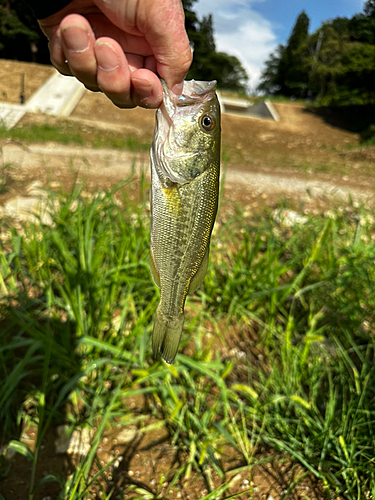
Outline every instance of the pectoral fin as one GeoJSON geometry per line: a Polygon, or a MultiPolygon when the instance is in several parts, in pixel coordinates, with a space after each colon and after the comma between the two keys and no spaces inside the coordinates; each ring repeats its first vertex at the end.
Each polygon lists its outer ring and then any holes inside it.
{"type": "Polygon", "coordinates": [[[208,265],[209,257],[209,246],[207,249],[201,265],[197,272],[192,279],[190,283],[189,289],[189,293],[194,293],[203,282],[206,274],[208,265]]]}

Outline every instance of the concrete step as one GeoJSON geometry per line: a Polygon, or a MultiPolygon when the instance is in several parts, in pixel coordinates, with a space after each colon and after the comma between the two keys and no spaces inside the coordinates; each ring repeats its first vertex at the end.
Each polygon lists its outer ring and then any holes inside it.
{"type": "Polygon", "coordinates": [[[86,90],[83,84],[73,77],[64,76],[56,71],[32,96],[24,105],[20,105],[5,103],[0,103],[0,124],[9,129],[15,126],[18,121],[23,117],[26,112],[35,112],[58,116],[69,116],[76,106],[86,90]]]}
{"type": "Polygon", "coordinates": [[[27,111],[44,113],[49,115],[68,116],[79,101],[86,89],[83,84],[73,77],[64,76],[56,72],[39,88],[27,102],[25,106],[27,111]]]}
{"type": "Polygon", "coordinates": [[[12,128],[23,116],[26,112],[25,106],[6,103],[0,102],[0,125],[8,129],[12,128]]]}

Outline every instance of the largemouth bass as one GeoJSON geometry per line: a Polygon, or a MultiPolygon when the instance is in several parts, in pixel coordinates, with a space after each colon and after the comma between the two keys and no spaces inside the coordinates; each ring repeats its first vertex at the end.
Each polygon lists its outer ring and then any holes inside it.
{"type": "Polygon", "coordinates": [[[218,203],[220,160],[220,106],[215,92],[216,82],[202,82],[193,80],[184,82],[182,96],[177,96],[164,85],[163,105],[157,110],[155,132],[151,152],[151,172],[152,188],[151,214],[152,220],[150,255],[152,276],[155,283],[160,289],[160,301],[156,313],[152,341],[153,352],[155,357],[161,356],[167,363],[173,363],[182,334],[184,319],[184,306],[187,294],[195,291],[203,281],[207,268],[208,262],[210,238],[216,215],[218,203]]]}

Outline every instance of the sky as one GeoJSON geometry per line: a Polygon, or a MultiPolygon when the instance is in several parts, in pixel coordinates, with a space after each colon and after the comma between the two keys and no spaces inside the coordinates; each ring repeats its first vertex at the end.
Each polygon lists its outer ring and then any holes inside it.
{"type": "Polygon", "coordinates": [[[310,32],[315,31],[323,21],[337,17],[350,17],[363,11],[364,0],[224,0],[198,0],[193,8],[199,17],[212,13],[213,19],[216,49],[237,56],[245,68],[250,78],[250,89],[256,89],[265,62],[278,44],[285,44],[298,16],[304,9],[310,19],[310,32]]]}

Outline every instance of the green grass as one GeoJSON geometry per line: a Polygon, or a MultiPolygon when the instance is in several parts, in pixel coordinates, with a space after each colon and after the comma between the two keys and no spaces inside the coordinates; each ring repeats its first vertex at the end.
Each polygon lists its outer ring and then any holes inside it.
{"type": "Polygon", "coordinates": [[[36,124],[24,124],[20,127],[9,129],[0,125],[0,139],[7,139],[22,140],[30,142],[54,142],[62,144],[68,144],[84,146],[91,146],[97,148],[112,148],[135,151],[148,151],[150,147],[149,141],[143,141],[135,136],[124,137],[118,134],[105,134],[92,130],[81,130],[79,125],[70,123],[57,126],[49,124],[34,125],[36,124]]]}
{"type": "MultiPolygon", "coordinates": [[[[290,493],[308,473],[319,481],[328,498],[363,499],[375,495],[375,404],[374,393],[375,273],[374,220],[366,211],[352,207],[331,212],[329,217],[311,217],[306,224],[287,229],[275,222],[269,212],[246,219],[237,208],[215,230],[208,273],[203,288],[188,301],[186,331],[174,366],[152,359],[150,344],[152,318],[159,299],[149,272],[149,221],[145,197],[143,203],[133,203],[122,189],[90,198],[80,196],[83,188],[77,185],[71,193],[50,194],[54,228],[29,225],[18,231],[3,224],[3,230],[10,230],[9,236],[0,245],[0,415],[1,440],[31,461],[29,500],[33,499],[42,482],[55,481],[60,489],[60,499],[91,499],[93,488],[107,498],[113,493],[106,477],[108,465],[97,467],[97,451],[104,433],[110,427],[134,424],[144,433],[163,427],[168,430],[168,443],[181,458],[181,466],[171,470],[166,479],[169,489],[197,474],[209,492],[205,499],[233,498],[229,492],[232,475],[245,470],[251,480],[252,468],[270,458],[261,454],[261,447],[272,451],[273,459],[286,459],[301,466],[286,487],[290,493]],[[49,426],[68,422],[70,430],[85,427],[97,429],[89,455],[81,461],[68,479],[51,474],[38,480],[37,469],[40,448],[49,426]],[[32,452],[19,440],[21,427],[33,424],[37,427],[36,449],[32,452]],[[133,413],[126,401],[137,395],[144,399],[143,411],[133,413]],[[216,347],[226,341],[238,347],[239,358],[216,347]],[[262,353],[262,363],[251,353],[254,341],[262,353]],[[225,466],[229,455],[237,458],[230,474],[225,466]]],[[[125,491],[132,498],[156,498],[161,488],[143,492],[135,482],[125,491]]],[[[0,463],[0,479],[7,476],[12,465],[3,457],[0,463]]]]}

